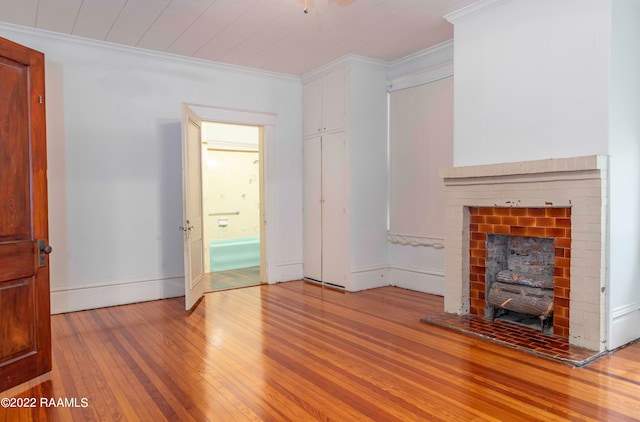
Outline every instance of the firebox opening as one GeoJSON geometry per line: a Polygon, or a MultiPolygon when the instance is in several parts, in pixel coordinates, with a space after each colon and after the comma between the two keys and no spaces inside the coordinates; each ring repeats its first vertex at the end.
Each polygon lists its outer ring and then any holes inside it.
{"type": "Polygon", "coordinates": [[[554,276],[555,238],[495,234],[489,233],[487,237],[486,250],[486,272],[485,276],[487,280],[485,318],[500,319],[541,329],[546,334],[553,334],[554,276]]]}

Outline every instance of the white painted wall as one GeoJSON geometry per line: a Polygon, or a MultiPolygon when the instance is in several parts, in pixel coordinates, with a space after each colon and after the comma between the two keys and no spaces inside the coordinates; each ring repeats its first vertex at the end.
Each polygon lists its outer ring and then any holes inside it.
{"type": "Polygon", "coordinates": [[[613,4],[612,29],[611,80],[610,126],[609,139],[610,167],[610,203],[611,207],[610,224],[611,245],[610,250],[610,308],[612,314],[608,349],[612,349],[640,337],[640,239],[640,190],[638,185],[640,181],[640,49],[638,45],[640,38],[640,3],[636,0],[614,0],[613,4]]]}
{"type": "Polygon", "coordinates": [[[610,30],[610,0],[513,0],[454,24],[455,123],[454,162],[456,166],[601,154],[607,155],[608,121],[610,30]]]}
{"type": "Polygon", "coordinates": [[[348,140],[350,182],[349,195],[350,217],[350,239],[351,283],[349,290],[360,290],[389,284],[388,277],[388,254],[386,234],[387,222],[387,180],[388,176],[387,151],[387,108],[386,67],[375,64],[352,61],[349,67],[349,105],[348,140]]]}
{"type": "MultiPolygon", "coordinates": [[[[389,243],[389,281],[391,285],[438,295],[444,295],[444,251],[442,247],[445,239],[407,239],[423,244],[415,245],[406,245],[389,243]]],[[[393,63],[390,67],[389,74],[389,81],[392,90],[409,89],[425,84],[429,84],[453,76],[453,42],[446,42],[432,48],[393,63]]],[[[433,141],[439,141],[448,148],[452,148],[453,140],[451,135],[447,138],[433,141]]],[[[397,113],[404,114],[405,110],[390,110],[390,114],[397,113]]],[[[450,163],[438,167],[451,167],[450,163]]],[[[407,233],[415,235],[425,235],[420,233],[407,233]]],[[[438,172],[440,168],[432,169],[438,172]]],[[[410,109],[406,112],[412,113],[410,109]]],[[[448,102],[452,102],[451,97],[448,102]]]]}
{"type": "Polygon", "coordinates": [[[45,53],[46,62],[47,121],[49,165],[50,241],[54,249],[51,259],[52,308],[54,313],[181,295],[184,290],[183,277],[182,236],[178,228],[182,224],[180,123],[182,102],[276,114],[275,141],[271,151],[273,178],[266,183],[273,199],[275,215],[269,216],[268,229],[278,233],[271,248],[276,269],[270,268],[270,283],[302,277],[301,148],[301,87],[299,78],[268,74],[87,41],[2,24],[0,35],[45,53]],[[280,265],[287,270],[278,271],[280,265]]]}

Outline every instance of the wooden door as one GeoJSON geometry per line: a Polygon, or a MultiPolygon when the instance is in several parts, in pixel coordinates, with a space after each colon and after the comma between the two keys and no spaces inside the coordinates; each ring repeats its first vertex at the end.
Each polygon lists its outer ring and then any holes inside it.
{"type": "Polygon", "coordinates": [[[303,277],[317,281],[322,281],[322,266],[321,262],[322,252],[322,237],[321,184],[321,138],[318,136],[303,141],[304,145],[303,158],[303,218],[304,222],[303,239],[303,277]]]}
{"type": "Polygon", "coordinates": [[[44,87],[44,55],[0,37],[0,392],[51,371],[50,297],[49,293],[48,232],[44,87]]]}
{"type": "Polygon", "coordinates": [[[184,220],[182,228],[184,235],[185,288],[185,306],[187,310],[191,310],[205,293],[204,270],[203,198],[202,184],[202,153],[203,147],[201,137],[202,122],[198,115],[186,105],[183,105],[183,118],[182,122],[183,130],[182,142],[183,160],[183,212],[184,220]]]}

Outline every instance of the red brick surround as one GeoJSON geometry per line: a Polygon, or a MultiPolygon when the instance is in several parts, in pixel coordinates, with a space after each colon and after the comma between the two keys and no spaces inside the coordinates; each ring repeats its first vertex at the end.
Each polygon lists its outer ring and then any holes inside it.
{"type": "Polygon", "coordinates": [[[485,281],[485,274],[486,242],[488,233],[507,234],[524,236],[555,237],[554,283],[554,334],[568,339],[569,333],[570,264],[571,250],[571,208],[528,208],[506,207],[469,207],[470,221],[470,314],[484,316],[486,304],[485,297],[486,288],[485,281]]]}

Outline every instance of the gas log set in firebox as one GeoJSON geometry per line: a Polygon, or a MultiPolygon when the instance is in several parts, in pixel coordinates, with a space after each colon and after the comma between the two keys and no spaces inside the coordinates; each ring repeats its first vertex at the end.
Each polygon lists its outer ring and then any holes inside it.
{"type": "Polygon", "coordinates": [[[554,254],[554,239],[491,234],[487,239],[486,275],[489,286],[487,294],[487,303],[493,320],[502,311],[507,310],[531,316],[537,316],[540,320],[541,331],[544,332],[545,325],[550,325],[552,320],[554,301],[554,283],[553,276],[554,254]]]}

